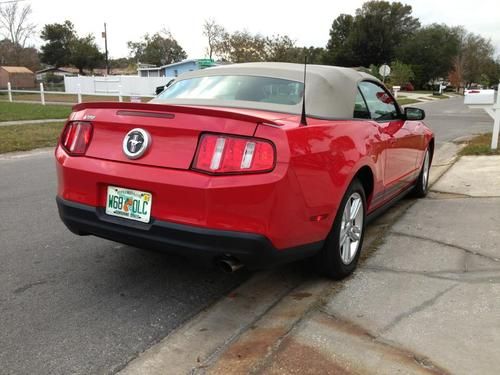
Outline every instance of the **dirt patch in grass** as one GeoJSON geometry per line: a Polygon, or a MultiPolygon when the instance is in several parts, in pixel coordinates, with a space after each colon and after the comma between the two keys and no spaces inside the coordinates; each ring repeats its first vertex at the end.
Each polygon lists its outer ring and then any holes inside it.
{"type": "Polygon", "coordinates": [[[55,105],[48,105],[44,106],[39,104],[0,102],[0,121],[34,120],[53,119],[62,119],[67,118],[71,111],[70,107],[55,105]]]}
{"type": "Polygon", "coordinates": [[[467,155],[500,155],[500,149],[492,150],[491,145],[492,134],[492,133],[479,135],[471,140],[467,142],[466,146],[460,151],[460,155],[464,156],[467,155]]]}
{"type": "Polygon", "coordinates": [[[4,126],[0,127],[0,153],[19,151],[27,151],[37,148],[48,147],[52,147],[56,145],[60,134],[65,123],[45,123],[43,124],[32,124],[8,126],[4,126]]]}

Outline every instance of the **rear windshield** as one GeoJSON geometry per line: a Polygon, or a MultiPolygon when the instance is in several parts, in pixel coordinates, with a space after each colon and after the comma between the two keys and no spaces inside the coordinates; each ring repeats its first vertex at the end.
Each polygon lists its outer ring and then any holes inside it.
{"type": "Polygon", "coordinates": [[[254,76],[210,76],[193,78],[181,80],[176,82],[160,94],[156,99],[211,99],[221,101],[245,101],[269,103],[287,105],[296,105],[301,101],[303,90],[303,83],[289,80],[275,78],[254,76]]]}

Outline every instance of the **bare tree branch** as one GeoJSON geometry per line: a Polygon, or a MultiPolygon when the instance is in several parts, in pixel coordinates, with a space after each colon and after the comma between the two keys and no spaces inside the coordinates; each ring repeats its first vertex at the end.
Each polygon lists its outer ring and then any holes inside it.
{"type": "Polygon", "coordinates": [[[21,8],[17,2],[13,2],[6,5],[0,5],[0,35],[9,40],[14,44],[23,48],[25,48],[27,41],[35,32],[37,26],[29,21],[32,11],[31,5],[29,4],[21,8]]]}
{"type": "Polygon", "coordinates": [[[216,23],[214,19],[205,20],[203,27],[203,35],[207,37],[208,44],[207,53],[210,59],[212,59],[214,55],[219,55],[219,57],[224,54],[223,47],[223,43],[225,39],[227,39],[228,35],[223,26],[216,23]]]}

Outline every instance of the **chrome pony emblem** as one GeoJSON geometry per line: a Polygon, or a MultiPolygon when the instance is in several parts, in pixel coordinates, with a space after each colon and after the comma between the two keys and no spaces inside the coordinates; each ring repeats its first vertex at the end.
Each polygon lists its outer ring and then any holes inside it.
{"type": "Polygon", "coordinates": [[[122,146],[124,154],[130,159],[135,159],[139,158],[144,155],[151,143],[151,138],[148,132],[143,129],[135,128],[128,132],[124,138],[122,146]]]}

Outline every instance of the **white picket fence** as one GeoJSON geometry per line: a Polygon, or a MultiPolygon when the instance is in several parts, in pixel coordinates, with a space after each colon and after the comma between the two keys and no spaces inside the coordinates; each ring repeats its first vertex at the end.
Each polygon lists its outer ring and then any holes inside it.
{"type": "MultiPolygon", "coordinates": [[[[43,83],[40,83],[40,90],[13,90],[10,82],[8,82],[6,90],[0,90],[0,93],[7,93],[9,103],[10,102],[14,102],[13,94],[36,94],[39,95],[40,100],[39,101],[42,105],[46,105],[46,95],[63,95],[74,96],[76,100],[72,103],[82,103],[82,96],[100,96],[113,97],[117,98],[119,102],[123,102],[123,98],[129,97],[131,102],[140,102],[142,98],[152,98],[156,95],[129,94],[118,91],[116,92],[86,92],[82,90],[80,86],[76,92],[47,91],[45,91],[43,83]]],[[[18,101],[23,102],[22,95],[20,95],[18,101]]],[[[29,100],[29,102],[35,102],[37,101],[29,100]]],[[[67,102],[59,102],[63,104],[67,102]]],[[[66,103],[71,105],[71,102],[66,103]]]]}
{"type": "Polygon", "coordinates": [[[166,84],[174,77],[150,77],[128,76],[109,76],[103,77],[85,76],[69,77],[64,77],[65,90],[66,92],[75,94],[79,92],[90,93],[97,95],[106,94],[110,94],[127,96],[144,95],[155,95],[155,88],[166,84]]]}

